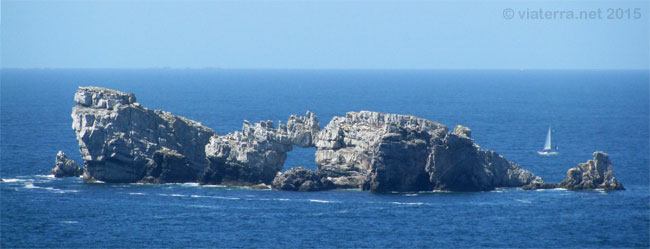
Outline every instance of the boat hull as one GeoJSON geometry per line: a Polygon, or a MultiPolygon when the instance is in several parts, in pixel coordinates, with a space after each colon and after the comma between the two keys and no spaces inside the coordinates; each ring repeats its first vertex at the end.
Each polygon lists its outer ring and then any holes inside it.
{"type": "Polygon", "coordinates": [[[557,153],[559,152],[549,151],[540,151],[536,152],[540,155],[545,156],[551,156],[559,154],[557,153]]]}

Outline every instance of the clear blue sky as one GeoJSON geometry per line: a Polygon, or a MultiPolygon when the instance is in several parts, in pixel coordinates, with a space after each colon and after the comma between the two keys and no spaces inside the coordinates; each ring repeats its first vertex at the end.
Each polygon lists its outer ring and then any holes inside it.
{"type": "Polygon", "coordinates": [[[1,5],[1,63],[4,68],[153,68],[161,67],[184,68],[296,68],[321,69],[649,69],[649,1],[618,2],[568,1],[407,1],[384,1],[379,3],[367,1],[245,1],[89,1],[3,1],[1,5]],[[531,11],[595,11],[601,9],[603,19],[581,20],[554,19],[521,19],[527,8],[531,11]],[[612,20],[607,18],[607,8],[631,9],[631,16],[612,20]],[[512,19],[504,19],[504,11],[510,7],[515,13],[512,19]],[[634,19],[634,8],[640,8],[640,19],[634,19]]]}

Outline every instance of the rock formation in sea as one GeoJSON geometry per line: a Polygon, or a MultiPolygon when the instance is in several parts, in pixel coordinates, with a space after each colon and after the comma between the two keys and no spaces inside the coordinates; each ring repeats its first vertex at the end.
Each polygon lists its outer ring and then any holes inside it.
{"type": "Polygon", "coordinates": [[[270,184],[276,175],[282,168],[288,152],[292,150],[293,146],[306,147],[313,147],[315,138],[319,131],[320,125],[316,115],[308,111],[305,116],[292,115],[284,126],[281,122],[276,129],[272,121],[264,121],[253,124],[244,120],[241,132],[230,133],[224,136],[213,136],[205,148],[205,152],[209,161],[209,165],[198,182],[202,184],[242,185],[247,186],[263,183],[270,184]]]}
{"type": "Polygon", "coordinates": [[[325,176],[340,188],[353,188],[358,187],[375,192],[400,191],[428,191],[432,190],[473,191],[489,190],[499,187],[519,187],[541,179],[511,162],[495,152],[482,149],[472,141],[470,128],[458,126],[451,133],[444,125],[414,116],[362,111],[347,113],[345,117],[335,117],[319,134],[316,140],[317,151],[315,158],[318,168],[318,173],[325,176]]]}
{"type": "Polygon", "coordinates": [[[200,123],[166,112],[144,108],[137,102],[134,95],[114,90],[96,87],[80,87],[75,94],[74,98],[76,105],[73,109],[72,114],[73,123],[72,127],[76,134],[81,154],[87,172],[84,176],[84,180],[89,181],[118,182],[136,182],[141,180],[157,182],[174,181],[196,181],[200,173],[204,171],[207,165],[205,154],[205,146],[216,133],[200,123]],[[171,176],[164,172],[177,172],[179,168],[184,168],[188,172],[183,172],[181,177],[171,176]],[[183,161],[180,166],[169,164],[173,162],[183,161]],[[157,151],[159,160],[154,160],[157,151]]]}
{"type": "Polygon", "coordinates": [[[616,179],[611,161],[608,155],[604,152],[600,151],[593,152],[593,160],[588,160],[587,162],[578,164],[576,167],[572,168],[567,171],[567,177],[559,185],[559,187],[574,190],[596,189],[611,190],[623,190],[624,188],[620,182],[616,179]]]}
{"type": "Polygon", "coordinates": [[[58,151],[55,162],[55,166],[52,170],[52,174],[57,178],[66,177],[79,177],[84,173],[84,169],[81,167],[74,161],[68,158],[66,154],[62,151],[58,151]]]}
{"type": "Polygon", "coordinates": [[[240,131],[220,136],[200,123],[167,112],[143,108],[132,94],[96,87],[80,87],[75,96],[75,106],[72,113],[73,123],[85,168],[84,181],[157,183],[180,182],[198,182],[202,184],[213,184],[268,187],[273,182],[276,189],[313,191],[332,188],[360,188],[374,192],[447,190],[454,191],[475,191],[490,190],[498,187],[545,186],[543,180],[494,152],[482,149],[471,140],[471,129],[457,125],[452,132],[442,124],[413,116],[364,111],[347,113],[345,117],[334,117],[322,131],[316,115],[310,112],[303,116],[292,115],[285,125],[280,122],[277,128],[271,120],[252,124],[245,120],[240,131]],[[315,173],[300,167],[278,175],[292,146],[317,148],[315,159],[318,169],[315,173]]]}
{"type": "Polygon", "coordinates": [[[322,177],[309,170],[302,167],[297,167],[289,170],[283,173],[279,173],[274,179],[272,183],[272,188],[277,190],[296,191],[318,191],[331,189],[335,188],[335,185],[325,177],[322,177]]]}

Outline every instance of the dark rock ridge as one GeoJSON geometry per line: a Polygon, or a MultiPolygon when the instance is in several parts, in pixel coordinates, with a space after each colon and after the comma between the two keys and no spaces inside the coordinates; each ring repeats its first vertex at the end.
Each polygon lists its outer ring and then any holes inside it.
{"type": "Polygon", "coordinates": [[[145,179],[157,178],[154,182],[163,182],[167,179],[196,181],[199,175],[206,167],[205,146],[211,137],[217,135],[214,131],[197,122],[162,111],[144,108],[137,102],[134,95],[114,90],[96,87],[80,87],[75,94],[74,98],[76,105],[73,109],[72,114],[73,123],[72,127],[76,134],[84,164],[87,172],[83,177],[87,181],[120,182],[136,182],[145,179]],[[146,174],[162,172],[166,170],[176,171],[177,167],[169,165],[170,160],[181,161],[187,170],[180,179],[163,174],[151,176],[146,174]],[[161,161],[154,160],[154,154],[158,151],[166,151],[161,161]],[[172,159],[171,154],[181,154],[183,159],[172,159]],[[186,178],[189,174],[194,176],[186,178]]]}
{"type": "Polygon", "coordinates": [[[414,116],[362,111],[347,113],[345,117],[335,117],[319,134],[316,144],[316,162],[318,166],[318,173],[325,176],[340,188],[360,187],[375,192],[400,191],[428,191],[432,190],[473,191],[489,190],[499,187],[520,187],[533,182],[541,182],[542,180],[496,153],[482,149],[470,139],[471,132],[468,127],[458,126],[451,133],[444,125],[414,116]]]}
{"type": "Polygon", "coordinates": [[[335,188],[334,184],[330,181],[325,178],[320,176],[313,172],[302,167],[297,167],[283,173],[279,173],[274,179],[272,183],[272,188],[277,190],[296,191],[318,191],[331,189],[335,188]]]}
{"type": "Polygon", "coordinates": [[[276,175],[282,168],[288,152],[292,150],[293,146],[308,147],[314,147],[314,140],[320,129],[320,125],[316,115],[308,111],[305,116],[292,115],[284,126],[281,122],[276,129],[272,121],[264,121],[254,124],[244,121],[241,132],[230,133],[224,136],[213,136],[205,148],[205,152],[209,161],[209,165],[198,182],[202,184],[251,185],[263,183],[270,184],[276,175]]]}
{"type": "Polygon", "coordinates": [[[588,160],[587,162],[578,164],[576,167],[572,168],[567,171],[567,177],[559,185],[559,187],[574,190],[596,189],[611,190],[624,190],[624,188],[620,182],[615,177],[611,161],[608,155],[601,151],[593,152],[593,160],[588,160]]]}
{"type": "Polygon", "coordinates": [[[56,157],[55,166],[52,170],[52,174],[57,178],[66,177],[79,177],[84,173],[84,169],[78,165],[74,160],[68,159],[65,153],[59,150],[56,157]]]}
{"type": "Polygon", "coordinates": [[[145,177],[138,181],[141,183],[172,183],[195,182],[197,179],[196,171],[191,167],[186,157],[174,151],[162,148],[162,149],[154,152],[153,159],[146,164],[145,177]]]}

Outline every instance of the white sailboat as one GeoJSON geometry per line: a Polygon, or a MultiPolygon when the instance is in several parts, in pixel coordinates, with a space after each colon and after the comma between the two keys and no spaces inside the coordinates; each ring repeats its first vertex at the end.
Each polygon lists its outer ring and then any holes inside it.
{"type": "Polygon", "coordinates": [[[549,156],[558,154],[557,150],[557,146],[555,147],[556,151],[552,151],[551,144],[551,128],[549,125],[549,127],[543,150],[538,152],[539,155],[549,156]]]}

